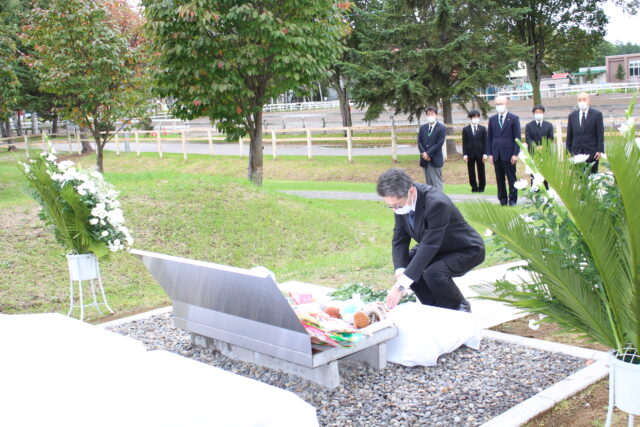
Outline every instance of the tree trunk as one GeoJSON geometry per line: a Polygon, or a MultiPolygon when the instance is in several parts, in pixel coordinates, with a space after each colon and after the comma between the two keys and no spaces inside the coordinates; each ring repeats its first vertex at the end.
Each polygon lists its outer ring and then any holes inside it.
{"type": "Polygon", "coordinates": [[[39,134],[38,123],[38,117],[36,112],[34,110],[31,114],[31,123],[32,135],[39,134]]]}
{"type": "Polygon", "coordinates": [[[533,105],[541,105],[541,97],[540,84],[541,80],[540,69],[540,65],[535,63],[535,61],[530,62],[532,63],[527,62],[527,73],[530,80],[532,86],[533,96],[533,105]]]}
{"type": "Polygon", "coordinates": [[[82,128],[79,129],[81,143],[82,147],[81,153],[86,154],[84,153],[89,153],[94,151],[90,144],[89,140],[82,138],[82,128]]]}
{"type": "Polygon", "coordinates": [[[251,125],[249,130],[250,142],[250,150],[248,164],[248,179],[258,186],[262,186],[263,176],[263,155],[262,132],[262,121],[263,113],[261,107],[260,110],[254,114],[252,126],[251,125]]]}
{"type": "Polygon", "coordinates": [[[447,136],[452,135],[452,126],[453,122],[452,117],[452,102],[448,99],[443,99],[442,104],[442,114],[445,125],[447,125],[447,131],[446,148],[447,156],[449,157],[457,153],[456,144],[455,140],[447,136]]]}
{"type": "MultiPolygon", "coordinates": [[[[94,139],[96,146],[96,163],[97,169],[100,173],[104,173],[103,156],[103,149],[106,144],[106,140],[108,137],[108,135],[104,135],[105,140],[103,141],[101,140],[101,136],[98,130],[91,129],[92,135],[94,139]]],[[[83,142],[83,148],[84,146],[84,140],[83,142]]],[[[87,143],[88,145],[88,140],[87,143]]]]}
{"type": "Polygon", "coordinates": [[[22,136],[22,121],[19,113],[18,112],[14,112],[13,114],[14,122],[16,130],[16,135],[18,136],[22,136]]]}
{"type": "Polygon", "coordinates": [[[6,124],[4,120],[0,120],[0,137],[5,138],[7,137],[6,124]]]}
{"type": "MultiPolygon", "coordinates": [[[[342,86],[341,80],[338,73],[335,71],[331,80],[332,84],[338,95],[339,99],[342,122],[343,127],[351,127],[352,125],[351,109],[350,108],[348,92],[346,86],[342,86]]],[[[345,130],[343,133],[346,138],[347,132],[345,130]]]]}
{"type": "Polygon", "coordinates": [[[52,128],[51,132],[53,135],[57,135],[58,134],[59,122],[59,117],[58,113],[55,113],[53,117],[52,124],[52,128]]]}

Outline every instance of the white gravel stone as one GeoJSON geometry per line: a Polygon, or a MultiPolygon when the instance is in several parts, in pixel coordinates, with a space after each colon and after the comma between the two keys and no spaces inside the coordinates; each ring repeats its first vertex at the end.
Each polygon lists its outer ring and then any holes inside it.
{"type": "Polygon", "coordinates": [[[113,331],[139,340],[150,350],[167,350],[195,360],[293,392],[317,408],[318,422],[323,426],[365,425],[369,426],[452,425],[478,426],[585,366],[583,360],[562,355],[486,339],[482,343],[479,351],[464,347],[442,357],[436,367],[408,367],[392,364],[380,371],[355,363],[341,363],[340,370],[342,385],[331,391],[292,375],[229,359],[222,355],[192,344],[188,333],[174,327],[171,312],[108,328],[113,331]]]}

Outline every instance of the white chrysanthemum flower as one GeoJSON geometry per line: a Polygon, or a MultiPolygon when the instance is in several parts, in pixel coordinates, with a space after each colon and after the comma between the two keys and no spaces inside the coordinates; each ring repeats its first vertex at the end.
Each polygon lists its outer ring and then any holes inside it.
{"type": "Polygon", "coordinates": [[[30,166],[27,164],[23,162],[19,162],[19,164],[23,167],[26,174],[29,174],[30,172],[30,166]]]}
{"type": "Polygon", "coordinates": [[[483,234],[485,237],[489,237],[493,235],[494,234],[492,230],[488,229],[487,228],[483,234]]]}
{"type": "Polygon", "coordinates": [[[52,153],[50,154],[46,157],[47,162],[48,161],[51,162],[55,162],[57,159],[57,157],[52,153]]]}
{"type": "Polygon", "coordinates": [[[89,221],[89,222],[91,225],[95,225],[98,224],[99,220],[98,218],[91,218],[89,221]]]}
{"type": "Polygon", "coordinates": [[[124,217],[121,209],[115,209],[107,212],[107,218],[110,223],[116,225],[123,224],[124,222],[124,217]]]}
{"type": "Polygon", "coordinates": [[[529,215],[520,215],[524,222],[529,223],[533,223],[535,221],[534,218],[529,215]]]}
{"type": "Polygon", "coordinates": [[[555,200],[560,200],[560,199],[556,191],[550,188],[547,192],[550,197],[555,200]]]}
{"type": "Polygon", "coordinates": [[[539,185],[544,183],[544,178],[542,174],[538,173],[535,173],[533,179],[533,185],[535,186],[539,186],[539,185]]]}
{"type": "Polygon", "coordinates": [[[58,168],[63,172],[70,168],[75,166],[75,163],[72,161],[66,160],[58,163],[58,168]]]}
{"type": "Polygon", "coordinates": [[[624,123],[622,123],[618,129],[622,134],[626,134],[629,130],[629,127],[626,122],[624,123]]]}
{"type": "Polygon", "coordinates": [[[517,189],[521,190],[527,188],[528,186],[528,181],[524,179],[521,179],[514,183],[514,187],[517,189]]]}
{"type": "Polygon", "coordinates": [[[104,230],[103,232],[102,230],[101,236],[104,237],[108,236],[109,234],[110,233],[106,230],[104,230]]]}
{"type": "Polygon", "coordinates": [[[528,324],[528,327],[533,330],[537,330],[540,328],[539,321],[537,321],[533,319],[531,319],[528,324]]]}
{"type": "Polygon", "coordinates": [[[586,162],[589,157],[589,155],[585,154],[577,154],[571,158],[571,162],[575,164],[584,163],[586,162]]]}
{"type": "Polygon", "coordinates": [[[85,196],[87,193],[85,189],[80,187],[78,188],[77,189],[77,193],[81,196],[85,196]]]}
{"type": "Polygon", "coordinates": [[[121,245],[121,241],[119,239],[115,239],[113,242],[113,243],[115,246],[119,246],[121,245]]]}
{"type": "Polygon", "coordinates": [[[525,165],[525,173],[529,174],[533,174],[533,172],[529,166],[527,165],[525,165]]]}

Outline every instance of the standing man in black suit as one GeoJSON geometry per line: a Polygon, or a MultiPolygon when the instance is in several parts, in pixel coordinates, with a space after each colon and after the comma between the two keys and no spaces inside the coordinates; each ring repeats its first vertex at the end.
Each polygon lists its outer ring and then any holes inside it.
{"type": "Polygon", "coordinates": [[[389,169],[380,176],[377,183],[377,192],[384,200],[388,207],[393,209],[395,214],[395,222],[392,245],[392,252],[396,279],[396,283],[389,291],[386,302],[389,308],[395,307],[409,286],[422,304],[469,312],[472,308],[451,278],[461,276],[483,262],[485,255],[484,243],[481,237],[465,220],[450,198],[440,191],[431,186],[412,182],[411,178],[401,169],[389,169]],[[409,249],[412,237],[419,244],[409,249]]]}
{"type": "Polygon", "coordinates": [[[471,124],[463,128],[462,134],[463,148],[463,160],[467,162],[469,182],[473,192],[484,192],[486,182],[485,167],[484,163],[487,158],[487,136],[486,127],[479,125],[480,115],[479,111],[474,109],[469,112],[468,116],[471,120],[471,124]],[[476,167],[477,169],[478,180],[476,180],[476,167]]]}
{"type": "Polygon", "coordinates": [[[497,114],[493,116],[489,119],[488,130],[488,144],[487,154],[491,162],[494,166],[496,176],[498,192],[498,198],[502,206],[515,206],[517,203],[517,190],[514,185],[516,181],[516,165],[520,149],[515,140],[521,138],[521,130],[519,117],[507,111],[507,98],[503,96],[498,96],[495,101],[497,114]],[[507,197],[507,191],[505,183],[505,176],[509,185],[508,200],[507,197]]]}
{"type": "Polygon", "coordinates": [[[600,111],[590,107],[590,95],[584,92],[579,94],[577,98],[578,108],[569,114],[568,121],[566,144],[567,149],[571,155],[584,154],[589,155],[587,162],[592,164],[591,173],[597,173],[598,170],[599,160],[605,149],[604,144],[604,132],[603,115],[600,111]]]}
{"type": "Polygon", "coordinates": [[[426,117],[427,123],[420,127],[418,135],[418,146],[420,154],[420,165],[423,169],[426,183],[443,192],[442,168],[444,161],[442,150],[446,136],[446,126],[439,122],[437,119],[438,112],[436,107],[430,106],[426,110],[426,117]]]}
{"type": "MultiPolygon", "coordinates": [[[[534,120],[528,123],[525,128],[525,146],[527,146],[529,153],[533,153],[538,145],[539,146],[548,141],[549,143],[553,142],[554,134],[554,130],[553,125],[549,122],[544,120],[545,107],[541,105],[537,105],[533,107],[534,120]]],[[[544,184],[546,189],[550,189],[547,182],[545,179],[544,184]]],[[[534,178],[532,173],[531,178],[532,187],[533,186],[534,178]]]]}

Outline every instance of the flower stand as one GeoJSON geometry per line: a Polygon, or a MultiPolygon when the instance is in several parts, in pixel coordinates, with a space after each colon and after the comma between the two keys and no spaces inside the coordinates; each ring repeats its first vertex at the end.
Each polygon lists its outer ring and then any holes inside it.
{"type": "Polygon", "coordinates": [[[611,351],[609,360],[610,366],[609,397],[609,406],[605,426],[610,427],[612,422],[612,418],[614,406],[629,414],[628,426],[633,427],[634,423],[634,415],[640,415],[640,396],[639,392],[640,382],[640,352],[630,347],[623,349],[624,352],[620,354],[616,351],[611,351]]]}
{"type": "Polygon", "coordinates": [[[83,321],[85,307],[95,306],[97,310],[101,313],[100,305],[104,305],[111,313],[115,313],[108,304],[101,280],[98,259],[92,254],[69,254],[67,258],[70,276],[70,308],[67,316],[71,315],[75,307],[79,307],[80,311],[80,320],[83,321]],[[84,304],[83,291],[83,281],[89,281],[93,298],[93,302],[88,304],[84,304]],[[74,301],[74,282],[78,283],[79,303],[77,306],[74,301]],[[97,302],[95,283],[96,279],[102,296],[102,303],[97,302]]]}

